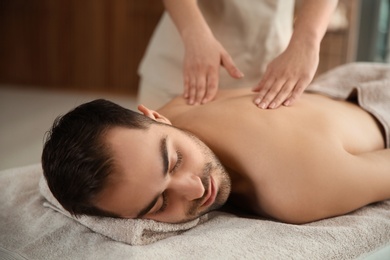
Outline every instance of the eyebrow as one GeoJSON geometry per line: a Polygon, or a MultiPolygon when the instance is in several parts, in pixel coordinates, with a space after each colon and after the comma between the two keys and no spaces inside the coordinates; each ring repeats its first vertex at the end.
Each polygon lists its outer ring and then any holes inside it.
{"type": "MultiPolygon", "coordinates": [[[[164,136],[160,141],[160,152],[162,160],[163,168],[163,176],[165,177],[168,173],[169,161],[168,157],[167,140],[167,136],[164,136]]],[[[141,218],[149,212],[154,206],[156,204],[162,193],[161,193],[154,197],[154,198],[150,203],[137,214],[137,218],[141,218]]]]}

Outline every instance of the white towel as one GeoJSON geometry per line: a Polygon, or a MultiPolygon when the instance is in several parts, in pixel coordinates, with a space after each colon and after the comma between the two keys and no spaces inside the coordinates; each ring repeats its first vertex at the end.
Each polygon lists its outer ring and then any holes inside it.
{"type": "Polygon", "coordinates": [[[40,178],[39,186],[40,192],[47,200],[44,204],[44,206],[49,207],[75,220],[85,226],[96,232],[106,236],[114,240],[132,245],[143,245],[152,243],[165,238],[179,234],[194,227],[199,224],[205,222],[208,218],[207,214],[196,219],[185,223],[175,224],[164,223],[151,220],[141,219],[124,219],[104,217],[87,216],[85,215],[77,217],[72,216],[69,212],[62,207],[52,194],[43,175],[40,178]]]}

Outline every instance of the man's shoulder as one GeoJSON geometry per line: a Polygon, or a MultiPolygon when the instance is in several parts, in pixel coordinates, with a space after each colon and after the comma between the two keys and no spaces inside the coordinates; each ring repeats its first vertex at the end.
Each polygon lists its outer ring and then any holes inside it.
{"type": "Polygon", "coordinates": [[[216,99],[217,100],[225,99],[229,98],[242,96],[250,94],[254,94],[253,93],[250,88],[234,88],[230,89],[220,89],[217,94],[216,99]]]}
{"type": "Polygon", "coordinates": [[[177,96],[160,108],[157,111],[171,120],[175,117],[179,115],[187,112],[193,108],[194,106],[187,105],[186,100],[181,96],[177,96]]]}
{"type": "MultiPolygon", "coordinates": [[[[193,110],[199,107],[204,105],[188,105],[186,99],[182,96],[177,96],[170,101],[162,107],[158,109],[158,112],[168,117],[174,117],[193,110]]],[[[253,93],[250,88],[237,88],[235,89],[220,89],[217,94],[214,100],[210,101],[209,105],[214,102],[223,100],[236,97],[247,95],[253,93]]]]}

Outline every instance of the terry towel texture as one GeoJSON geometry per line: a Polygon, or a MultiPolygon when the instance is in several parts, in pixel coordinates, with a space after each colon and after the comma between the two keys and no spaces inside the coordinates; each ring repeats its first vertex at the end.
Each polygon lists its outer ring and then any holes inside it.
{"type": "Polygon", "coordinates": [[[119,242],[95,232],[63,214],[41,205],[46,200],[40,195],[38,185],[42,172],[41,165],[37,164],[26,167],[14,168],[0,172],[0,256],[2,250],[29,260],[53,259],[70,260],[145,259],[211,259],[322,259],[355,259],[388,245],[390,241],[390,200],[368,206],[347,215],[303,225],[293,225],[260,219],[243,218],[220,212],[212,212],[208,221],[176,236],[172,236],[148,245],[134,246],[119,242]]]}
{"type": "Polygon", "coordinates": [[[47,182],[42,174],[39,184],[40,193],[44,196],[47,201],[43,205],[51,208],[75,220],[94,231],[117,241],[133,245],[142,245],[152,243],[171,236],[179,234],[194,227],[195,226],[206,221],[208,217],[207,214],[192,221],[180,224],[173,224],[158,222],[152,220],[132,219],[119,219],[115,218],[86,216],[74,217],[60,205],[60,203],[55,199],[47,185],[47,182]]]}

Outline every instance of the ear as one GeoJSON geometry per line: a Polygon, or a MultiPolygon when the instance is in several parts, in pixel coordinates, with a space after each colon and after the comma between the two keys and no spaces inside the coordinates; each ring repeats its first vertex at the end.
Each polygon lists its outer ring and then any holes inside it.
{"type": "Polygon", "coordinates": [[[168,119],[157,112],[153,110],[149,109],[143,105],[139,105],[138,108],[139,111],[144,115],[152,119],[153,120],[163,123],[167,124],[172,125],[169,119],[168,119]]]}

